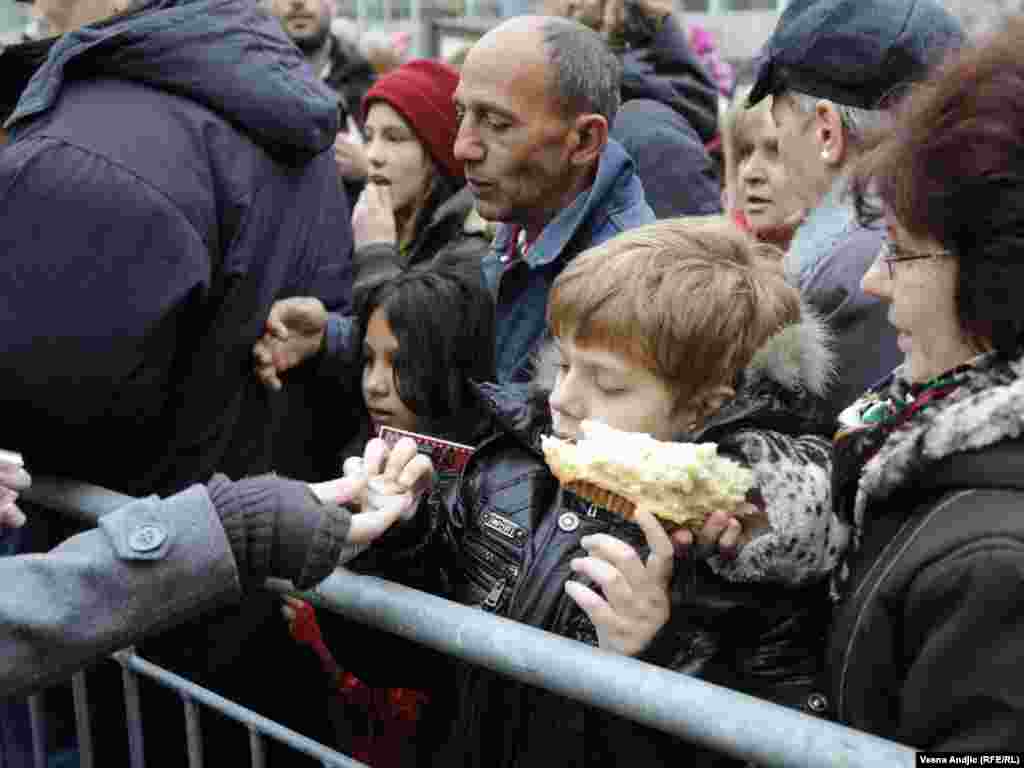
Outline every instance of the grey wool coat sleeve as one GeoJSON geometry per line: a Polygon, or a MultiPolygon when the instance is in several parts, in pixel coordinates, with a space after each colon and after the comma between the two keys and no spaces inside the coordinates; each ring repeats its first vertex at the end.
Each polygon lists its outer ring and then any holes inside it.
{"type": "Polygon", "coordinates": [[[222,601],[240,597],[241,589],[235,560],[214,506],[203,486],[195,486],[167,499],[148,498],[135,501],[101,518],[98,528],[76,535],[49,552],[0,558],[0,697],[28,693],[64,679],[90,661],[131,644],[146,635],[177,624],[222,601]]]}

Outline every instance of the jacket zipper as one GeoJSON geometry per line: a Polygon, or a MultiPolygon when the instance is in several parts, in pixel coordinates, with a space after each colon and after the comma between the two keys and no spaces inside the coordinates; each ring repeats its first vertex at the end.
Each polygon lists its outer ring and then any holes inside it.
{"type": "Polygon", "coordinates": [[[501,579],[495,582],[487,596],[482,604],[484,610],[490,612],[495,612],[500,605],[502,596],[507,586],[507,579],[501,579]]]}
{"type": "Polygon", "coordinates": [[[466,551],[472,560],[480,566],[490,575],[495,576],[498,580],[489,585],[474,571],[470,574],[471,578],[478,586],[489,590],[487,595],[480,607],[489,612],[495,612],[499,609],[510,580],[514,583],[519,574],[519,567],[512,565],[502,566],[493,562],[491,558],[497,559],[497,557],[481,546],[467,541],[466,551]]]}

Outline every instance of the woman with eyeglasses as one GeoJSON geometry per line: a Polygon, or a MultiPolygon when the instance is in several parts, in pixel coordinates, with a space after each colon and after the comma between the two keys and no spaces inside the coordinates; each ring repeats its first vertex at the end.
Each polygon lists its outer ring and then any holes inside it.
{"type": "Polygon", "coordinates": [[[828,645],[827,678],[831,710],[843,723],[920,749],[987,752],[1024,749],[1024,302],[1024,85],[1024,20],[1018,18],[984,45],[966,50],[910,95],[894,128],[862,169],[855,187],[862,217],[882,216],[889,235],[876,263],[863,279],[862,289],[886,302],[906,361],[892,376],[842,413],[835,445],[834,493],[840,515],[852,528],[851,554],[835,580],[838,609],[828,645]]]}

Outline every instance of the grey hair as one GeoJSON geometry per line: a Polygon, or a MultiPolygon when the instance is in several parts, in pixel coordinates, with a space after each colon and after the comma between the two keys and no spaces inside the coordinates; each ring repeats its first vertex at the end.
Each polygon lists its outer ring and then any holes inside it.
{"type": "Polygon", "coordinates": [[[890,115],[886,110],[872,110],[840,104],[836,102],[807,94],[794,91],[786,91],[798,111],[806,116],[810,116],[814,114],[818,101],[824,101],[834,106],[850,141],[857,146],[862,146],[869,137],[885,129],[889,125],[890,115]]]}
{"type": "Polygon", "coordinates": [[[551,81],[556,97],[571,116],[587,113],[601,114],[611,125],[619,109],[622,69],[620,62],[600,35],[577,21],[559,17],[548,17],[541,24],[542,41],[551,67],[551,81]]]}

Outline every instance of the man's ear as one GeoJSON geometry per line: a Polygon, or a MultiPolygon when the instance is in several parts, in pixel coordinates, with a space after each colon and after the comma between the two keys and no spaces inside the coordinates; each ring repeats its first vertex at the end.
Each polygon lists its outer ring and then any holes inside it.
{"type": "Polygon", "coordinates": [[[596,165],[607,143],[608,137],[608,124],[603,116],[591,113],[578,116],[574,121],[572,131],[575,141],[575,145],[570,151],[570,162],[576,166],[581,167],[596,165]]]}
{"type": "Polygon", "coordinates": [[[821,156],[822,161],[827,165],[833,167],[841,166],[846,158],[847,148],[847,140],[846,131],[836,105],[826,100],[819,100],[816,105],[814,119],[814,134],[821,156]]]}

